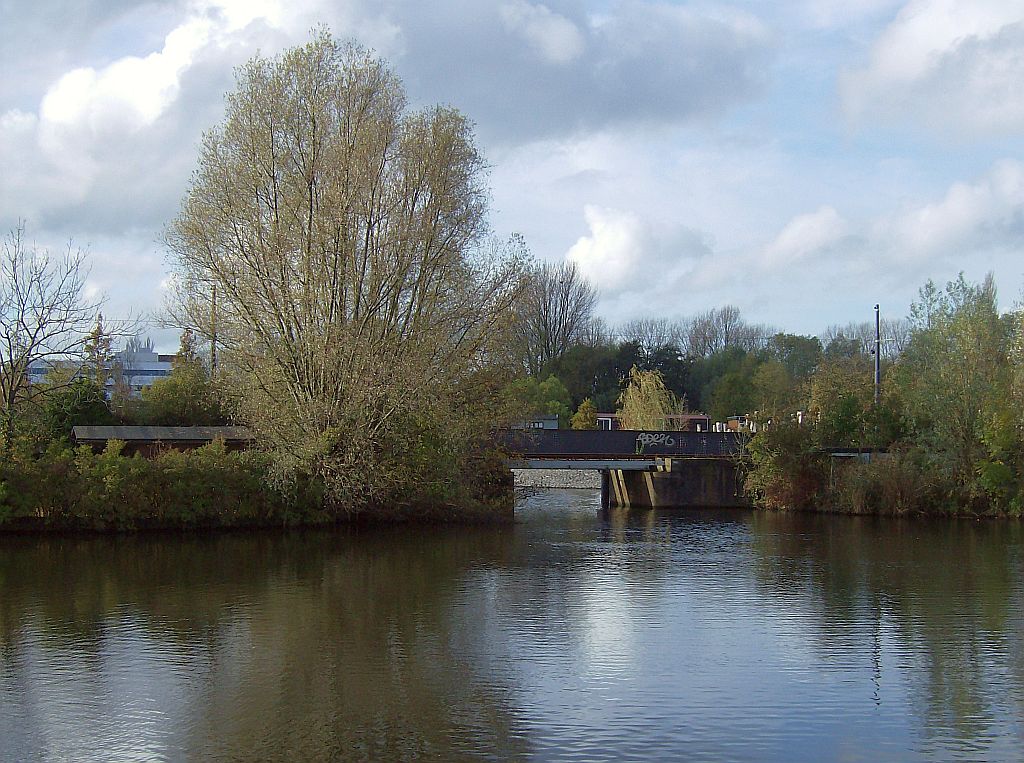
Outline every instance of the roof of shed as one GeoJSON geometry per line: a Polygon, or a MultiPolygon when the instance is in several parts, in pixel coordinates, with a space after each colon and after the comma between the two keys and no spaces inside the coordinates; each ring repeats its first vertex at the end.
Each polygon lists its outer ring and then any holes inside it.
{"type": "Polygon", "coordinates": [[[114,439],[129,442],[208,442],[217,439],[228,441],[247,441],[252,439],[252,434],[247,428],[235,426],[206,426],[184,427],[150,426],[75,426],[72,433],[77,442],[96,442],[114,439]]]}

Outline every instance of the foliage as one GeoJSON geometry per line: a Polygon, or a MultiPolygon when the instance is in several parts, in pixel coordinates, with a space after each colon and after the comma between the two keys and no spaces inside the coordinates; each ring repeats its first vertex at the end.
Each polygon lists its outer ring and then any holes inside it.
{"type": "Polygon", "coordinates": [[[687,398],[691,406],[698,410],[704,410],[720,421],[730,415],[749,412],[752,402],[746,387],[758,364],[758,357],[739,347],[730,347],[694,361],[689,371],[690,387],[687,391],[687,398]],[[716,395],[716,388],[725,380],[725,389],[716,395]]]}
{"type": "Polygon", "coordinates": [[[597,408],[589,398],[585,398],[581,403],[571,420],[571,428],[575,430],[597,430],[597,408]]]}
{"type": "Polygon", "coordinates": [[[758,365],[751,378],[749,383],[753,405],[752,410],[761,412],[763,418],[776,417],[786,414],[793,405],[797,389],[792,376],[784,364],[776,360],[768,360],[758,365]]]}
{"type": "Polygon", "coordinates": [[[513,381],[509,388],[509,392],[514,401],[514,405],[520,419],[541,415],[558,415],[560,427],[567,426],[570,416],[570,395],[565,386],[557,376],[549,375],[545,380],[539,380],[533,377],[526,377],[513,381]]]}
{"type": "Polygon", "coordinates": [[[239,69],[223,122],[205,135],[196,173],[167,239],[176,261],[179,301],[173,308],[182,325],[196,326],[208,339],[214,332],[210,306],[216,288],[216,335],[224,390],[232,390],[231,416],[252,428],[261,443],[273,451],[274,472],[282,482],[307,473],[322,479],[337,510],[407,494],[413,477],[396,467],[391,455],[405,437],[402,428],[415,419],[456,458],[437,460],[445,482],[455,489],[474,440],[490,426],[498,389],[483,369],[501,364],[511,344],[511,308],[522,286],[521,246],[487,246],[485,163],[475,147],[470,121],[451,107],[410,111],[402,84],[385,63],[357,46],[341,44],[321,30],[306,44],[270,60],[257,57],[239,69]]]}
{"type": "Polygon", "coordinates": [[[833,468],[836,472],[833,487],[832,507],[845,512],[859,514],[893,514],[922,513],[942,504],[935,501],[935,495],[941,491],[941,486],[933,479],[929,479],[921,461],[921,453],[915,449],[895,449],[889,453],[875,454],[870,462],[864,463],[857,461],[835,464],[833,468]]]}
{"type": "Polygon", "coordinates": [[[70,441],[73,427],[85,425],[111,425],[117,422],[107,406],[104,392],[93,379],[77,377],[66,383],[58,380],[48,381],[56,387],[45,399],[43,411],[43,436],[45,440],[59,440],[70,441]]]}
{"type": "Polygon", "coordinates": [[[904,402],[904,414],[913,442],[928,455],[929,467],[947,476],[959,494],[948,499],[972,505],[987,498],[1003,506],[1016,495],[1008,475],[1012,472],[1002,459],[1014,460],[1015,440],[1019,443],[1006,403],[1012,400],[1012,372],[1009,355],[1013,333],[1012,321],[999,316],[994,283],[990,277],[980,285],[968,284],[962,275],[940,292],[929,282],[911,311],[916,325],[902,362],[893,371],[904,402]]]}
{"type": "MultiPolygon", "coordinates": [[[[857,512],[894,513],[1022,513],[1024,506],[1024,406],[1019,387],[1022,332],[1020,313],[1000,315],[991,276],[980,284],[970,284],[962,276],[940,289],[930,282],[923,287],[911,311],[909,336],[895,362],[884,370],[881,401],[873,401],[872,357],[858,352],[825,351],[823,361],[807,382],[807,415],[801,440],[786,442],[782,432],[792,426],[787,418],[753,441],[750,483],[773,505],[807,505],[801,495],[785,495],[784,482],[809,485],[807,466],[815,460],[813,453],[832,448],[858,449],[885,448],[889,454],[877,454],[867,463],[837,461],[812,492],[822,505],[857,512]]],[[[838,332],[828,347],[841,346],[844,334],[838,332]]]]}
{"type": "Polygon", "coordinates": [[[857,337],[848,337],[841,331],[824,347],[823,356],[826,360],[833,361],[844,359],[853,359],[864,355],[864,348],[865,344],[863,340],[857,337]]]}
{"type": "Polygon", "coordinates": [[[192,332],[187,330],[182,335],[180,348],[173,363],[170,375],[143,389],[141,394],[142,402],[137,413],[140,423],[152,425],[179,426],[214,426],[226,423],[226,419],[207,369],[195,350],[192,332]]]}
{"type": "Polygon", "coordinates": [[[94,325],[85,339],[82,349],[83,359],[82,372],[91,378],[98,388],[105,390],[112,373],[114,364],[113,341],[113,336],[104,326],[102,313],[99,312],[94,325]]]}
{"type": "Polygon", "coordinates": [[[620,391],[617,369],[618,352],[613,345],[576,345],[548,364],[544,373],[555,375],[563,382],[569,394],[571,404],[577,406],[586,398],[592,399],[599,410],[612,410],[620,391]]]}
{"type": "Polygon", "coordinates": [[[264,476],[269,467],[270,455],[258,451],[228,452],[220,441],[186,453],[169,450],[152,459],[123,456],[123,442],[111,441],[103,452],[95,453],[85,445],[74,450],[56,440],[38,457],[25,450],[16,451],[12,458],[0,464],[0,482],[8,486],[0,516],[5,512],[9,523],[65,529],[136,529],[165,527],[230,526],[307,523],[327,521],[318,487],[308,481],[294,485],[289,492],[267,488],[264,476]]]}
{"type": "Polygon", "coordinates": [[[800,426],[794,421],[785,419],[758,431],[747,444],[747,451],[750,461],[745,480],[745,490],[763,508],[799,510],[820,507],[826,489],[828,477],[828,455],[820,450],[812,428],[800,426]]]}
{"type": "Polygon", "coordinates": [[[851,357],[841,356],[827,358],[811,380],[808,401],[808,411],[816,426],[817,438],[824,447],[863,447],[867,445],[866,417],[873,403],[872,361],[864,356],[856,355],[851,357]]]}
{"type": "Polygon", "coordinates": [[[803,380],[811,376],[817,368],[822,359],[823,349],[820,341],[817,337],[809,336],[801,336],[783,333],[778,333],[771,337],[769,345],[769,351],[774,357],[782,365],[789,376],[798,381],[803,380]]]}
{"type": "Polygon", "coordinates": [[[620,417],[621,428],[629,430],[661,430],[666,428],[667,416],[683,412],[683,406],[667,388],[659,371],[644,371],[634,367],[630,372],[628,385],[620,397],[618,413],[620,417]]]}

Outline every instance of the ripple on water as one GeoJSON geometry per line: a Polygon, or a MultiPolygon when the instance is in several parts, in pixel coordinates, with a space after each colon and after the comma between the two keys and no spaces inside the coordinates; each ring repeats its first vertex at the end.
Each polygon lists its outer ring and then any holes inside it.
{"type": "Polygon", "coordinates": [[[898,535],[886,525],[837,517],[776,517],[742,512],[601,512],[596,491],[551,491],[527,499],[514,527],[232,536],[211,543],[165,537],[155,555],[149,543],[81,544],[57,551],[45,545],[0,546],[0,575],[6,582],[0,613],[0,759],[459,759],[773,761],[1024,760],[1024,580],[1020,532],[926,522],[898,535]]]}

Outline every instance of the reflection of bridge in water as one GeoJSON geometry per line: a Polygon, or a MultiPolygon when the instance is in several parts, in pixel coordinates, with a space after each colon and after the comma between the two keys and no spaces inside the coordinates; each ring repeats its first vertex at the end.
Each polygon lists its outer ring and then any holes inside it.
{"type": "Polygon", "coordinates": [[[576,469],[599,470],[602,475],[602,499],[604,505],[660,507],[703,506],[743,506],[749,503],[742,492],[737,466],[743,448],[741,436],[737,433],[579,430],[519,430],[502,432],[501,443],[509,453],[509,465],[514,468],[576,469]]]}

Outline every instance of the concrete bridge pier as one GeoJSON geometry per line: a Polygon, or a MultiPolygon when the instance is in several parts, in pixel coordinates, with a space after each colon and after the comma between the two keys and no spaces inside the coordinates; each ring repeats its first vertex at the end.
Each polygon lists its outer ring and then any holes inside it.
{"type": "Polygon", "coordinates": [[[741,483],[735,465],[731,460],[720,458],[658,458],[656,470],[636,470],[608,469],[602,470],[602,503],[603,507],[672,508],[695,507],[740,507],[749,505],[749,501],[743,496],[741,483]]]}

